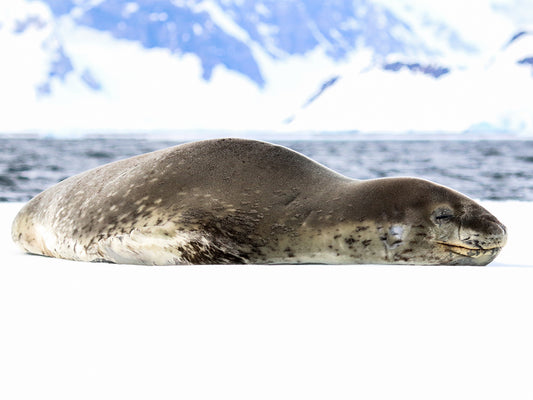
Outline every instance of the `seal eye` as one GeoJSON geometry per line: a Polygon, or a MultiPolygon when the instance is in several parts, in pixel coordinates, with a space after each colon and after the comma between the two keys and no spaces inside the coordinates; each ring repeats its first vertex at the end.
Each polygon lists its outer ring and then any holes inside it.
{"type": "Polygon", "coordinates": [[[454,218],[454,214],[453,213],[450,209],[444,208],[442,209],[437,209],[433,214],[434,222],[438,223],[436,224],[441,224],[449,222],[454,218]]]}

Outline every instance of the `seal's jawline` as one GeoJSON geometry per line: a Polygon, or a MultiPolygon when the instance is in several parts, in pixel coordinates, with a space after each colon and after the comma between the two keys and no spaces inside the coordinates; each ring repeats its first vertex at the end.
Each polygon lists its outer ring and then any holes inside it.
{"type": "Polygon", "coordinates": [[[488,248],[480,248],[468,247],[466,246],[447,243],[448,242],[437,241],[436,243],[444,246],[454,253],[464,256],[473,257],[479,257],[487,253],[501,250],[502,246],[496,246],[488,248]],[[470,252],[476,252],[473,254],[470,252]]]}

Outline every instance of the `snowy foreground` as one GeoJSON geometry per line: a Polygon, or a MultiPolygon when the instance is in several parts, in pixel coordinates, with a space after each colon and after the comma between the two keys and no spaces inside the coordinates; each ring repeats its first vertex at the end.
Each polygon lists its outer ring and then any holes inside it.
{"type": "Polygon", "coordinates": [[[3,260],[0,269],[0,399],[10,399],[395,399],[533,399],[533,316],[533,268],[518,268],[533,265],[530,227],[533,203],[484,203],[508,227],[509,245],[490,267],[339,266],[206,266],[146,267],[72,262],[22,254],[10,241],[10,223],[21,204],[0,203],[3,260]]]}

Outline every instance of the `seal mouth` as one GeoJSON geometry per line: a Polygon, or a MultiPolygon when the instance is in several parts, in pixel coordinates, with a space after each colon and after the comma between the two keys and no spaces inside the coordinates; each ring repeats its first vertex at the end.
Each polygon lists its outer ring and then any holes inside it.
{"type": "Polygon", "coordinates": [[[487,248],[475,247],[471,247],[462,244],[460,245],[449,243],[447,242],[437,241],[437,243],[443,246],[448,250],[456,254],[463,256],[475,258],[483,256],[489,254],[497,254],[502,248],[502,246],[497,246],[497,245],[487,248]]]}

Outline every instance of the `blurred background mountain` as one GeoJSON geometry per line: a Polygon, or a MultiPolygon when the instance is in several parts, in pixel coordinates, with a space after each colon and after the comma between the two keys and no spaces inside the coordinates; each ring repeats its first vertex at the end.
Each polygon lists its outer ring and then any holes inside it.
{"type": "Polygon", "coordinates": [[[410,132],[444,132],[533,134],[533,2],[522,0],[423,1],[367,0],[137,0],[11,0],[0,3],[0,133],[32,132],[59,134],[202,130],[292,132],[304,131],[389,133],[410,132]]]}

